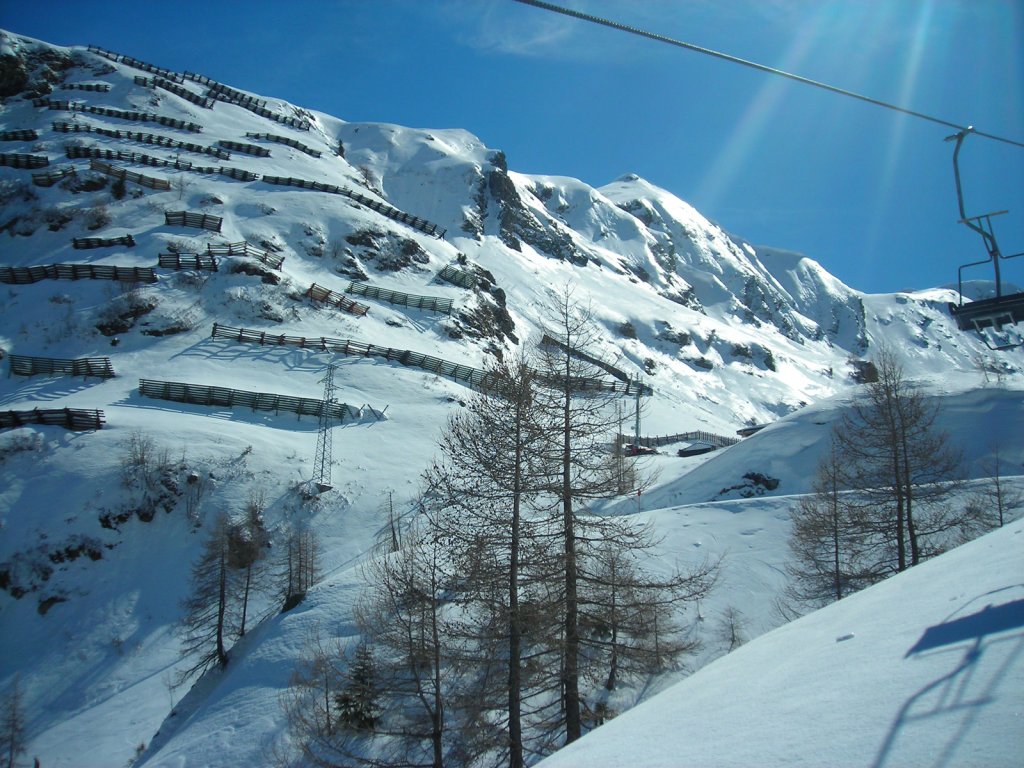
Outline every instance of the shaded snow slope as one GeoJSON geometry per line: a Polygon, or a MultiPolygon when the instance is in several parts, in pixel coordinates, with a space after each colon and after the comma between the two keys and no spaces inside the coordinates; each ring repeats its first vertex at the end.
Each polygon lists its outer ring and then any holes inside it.
{"type": "Polygon", "coordinates": [[[1021,713],[1024,708],[1024,561],[1020,558],[1024,525],[1019,521],[757,639],[591,733],[542,762],[542,766],[644,766],[648,768],[696,765],[712,768],[730,766],[928,766],[961,765],[1003,767],[1018,766],[1024,747],[1021,713]]]}
{"type": "MultiPolygon", "coordinates": [[[[277,270],[249,255],[223,256],[217,273],[157,268],[155,284],[54,280],[0,286],[0,366],[13,354],[56,358],[109,357],[117,375],[112,379],[0,375],[0,410],[102,408],[107,425],[94,433],[31,425],[0,433],[0,685],[19,677],[25,689],[29,748],[47,767],[125,764],[140,749],[146,765],[261,763],[282,726],[277,700],[308,628],[319,623],[344,638],[359,568],[385,524],[385,501],[407,515],[441,427],[471,392],[463,383],[404,363],[406,350],[478,368],[543,333],[545,303],[565,285],[594,310],[601,359],[651,386],[640,431],[651,436],[702,430],[731,437],[740,427],[783,420],[748,442],[700,459],[676,459],[673,445],[653,460],[662,477],[639,506],[665,540],[659,557],[684,564],[731,552],[721,591],[702,609],[706,651],[691,666],[722,653],[711,626],[730,603],[746,612],[753,635],[777,625],[768,608],[781,585],[790,498],[805,489],[822,435],[854,392],[852,360],[870,358],[879,343],[894,344],[912,375],[940,382],[976,474],[991,446],[980,438],[1004,429],[1014,461],[1021,461],[1011,427],[1021,408],[1021,352],[994,353],[956,328],[945,307],[950,291],[865,297],[808,260],[773,249],[754,248],[708,221],[685,202],[633,175],[596,189],[577,179],[517,173],[512,159],[464,131],[349,122],[262,96],[273,119],[223,100],[206,109],[152,82],[153,72],[78,47],[62,48],[0,32],[13,90],[0,103],[0,129],[38,134],[2,142],[2,152],[47,159],[43,169],[0,167],[0,268],[78,264],[154,267],[161,253],[206,253],[208,247],[245,241],[284,263],[277,270]],[[171,686],[183,662],[174,625],[207,524],[220,511],[237,516],[262,493],[274,552],[290,526],[310,525],[322,540],[325,579],[297,611],[270,619],[236,646],[229,669],[189,691],[171,686]],[[316,417],[147,399],[137,391],[140,377],[318,399],[328,364],[336,364],[337,397],[358,414],[333,428],[333,490],[308,498],[318,426],[316,417]],[[214,323],[277,335],[354,340],[395,350],[389,357],[333,354],[314,347],[256,346],[210,336],[214,323]],[[309,300],[312,283],[342,293],[353,281],[413,296],[453,302],[450,315],[351,293],[369,312],[360,316],[309,300]],[[170,184],[164,191],[129,182],[119,198],[110,177],[65,154],[70,146],[136,155],[105,162],[170,184]],[[777,498],[746,501],[717,494],[753,470],[781,477],[777,498]],[[222,219],[219,232],[166,224],[165,213],[185,210],[222,219]],[[151,440],[149,483],[125,460],[138,439],[151,440]],[[269,157],[231,149],[227,159],[168,143],[217,148],[230,141],[263,147],[269,157]],[[73,238],[130,236],[135,244],[76,250],[73,238]],[[199,133],[109,112],[138,112],[201,125],[199,133]],[[359,196],[268,183],[268,176],[340,187],[359,196]],[[257,174],[251,181],[173,166],[176,162],[257,174]],[[32,184],[33,174],[73,169],[76,173],[48,187],[32,184]],[[396,211],[437,224],[444,238],[396,219],[396,211]],[[98,111],[34,105],[35,98],[69,101],[98,111]],[[448,267],[468,279],[461,286],[439,277],[448,267]],[[109,86],[109,90],[70,89],[72,84],[109,86]],[[94,131],[61,132],[62,123],[94,131]]],[[[603,504],[608,513],[634,514],[633,497],[603,504]]],[[[253,615],[273,614],[277,598],[262,597],[253,615]]],[[[179,86],[201,98],[208,87],[187,79],[179,86]]],[[[625,709],[643,692],[623,689],[618,705],[625,709]]]]}

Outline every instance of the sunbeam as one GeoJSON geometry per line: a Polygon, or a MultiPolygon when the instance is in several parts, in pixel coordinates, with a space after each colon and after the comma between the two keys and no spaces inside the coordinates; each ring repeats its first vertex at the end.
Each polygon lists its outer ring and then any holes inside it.
{"type": "MultiPolygon", "coordinates": [[[[757,95],[748,105],[742,117],[735,125],[729,137],[724,140],[720,151],[707,169],[695,195],[708,209],[713,209],[732,186],[736,183],[753,152],[765,150],[762,140],[768,122],[780,117],[778,108],[784,94],[791,84],[774,78],[766,78],[757,95]]],[[[778,66],[788,71],[798,70],[810,58],[826,20],[826,10],[823,5],[801,29],[778,66]]]]}
{"type": "MultiPolygon", "coordinates": [[[[903,154],[907,128],[910,123],[907,119],[893,120],[887,141],[882,142],[885,153],[881,176],[876,187],[877,194],[872,197],[874,204],[867,230],[867,248],[864,257],[868,272],[872,272],[879,250],[878,246],[884,230],[886,214],[893,202],[893,183],[903,154]]],[[[927,0],[920,7],[914,26],[912,39],[904,70],[900,79],[897,103],[908,105],[912,104],[923,57],[930,39],[934,9],[934,0],[927,0]]]]}

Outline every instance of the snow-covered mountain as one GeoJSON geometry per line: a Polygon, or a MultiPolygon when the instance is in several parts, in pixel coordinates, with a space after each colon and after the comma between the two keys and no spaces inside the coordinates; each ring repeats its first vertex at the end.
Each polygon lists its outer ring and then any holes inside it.
{"type": "MultiPolygon", "coordinates": [[[[464,373],[541,336],[544,304],[566,284],[595,312],[610,384],[641,378],[651,389],[640,430],[647,436],[702,431],[732,437],[741,427],[782,421],[740,445],[705,458],[657,457],[662,481],[641,502],[666,537],[666,557],[684,560],[731,549],[735,561],[711,610],[742,602],[755,634],[778,624],[767,608],[781,584],[789,494],[803,493],[835,411],[853,395],[858,367],[883,342],[899,351],[908,369],[961,409],[949,423],[969,434],[972,477],[998,438],[1002,457],[1020,466],[1024,361],[1019,351],[995,353],[957,328],[945,309],[952,290],[870,297],[846,286],[806,256],[748,244],[709,221],[682,200],[632,174],[597,189],[575,179],[515,173],[504,153],[462,130],[430,130],[351,122],[103,51],[60,47],[0,32],[0,273],[0,347],[5,355],[60,359],[109,358],[115,377],[15,375],[0,379],[0,411],[102,409],[104,428],[80,432],[36,425],[0,432],[0,684],[21,677],[29,719],[29,750],[47,766],[122,765],[138,751],[141,765],[255,765],[281,734],[277,701],[308,628],[321,623],[343,638],[355,634],[348,615],[361,578],[358,571],[386,520],[380,510],[389,493],[400,508],[413,495],[449,412],[471,394],[464,373]],[[188,692],[169,686],[181,663],[174,626],[201,535],[193,524],[222,510],[239,515],[254,493],[263,493],[273,534],[300,520],[314,525],[324,545],[325,578],[298,609],[266,621],[235,648],[230,667],[188,692]],[[287,412],[175,402],[142,395],[140,379],[317,399],[328,363],[336,363],[337,398],[352,407],[333,433],[333,490],[309,497],[318,419],[287,412]],[[757,508],[727,500],[749,471],[764,471],[782,481],[757,508]],[[130,458],[142,440],[163,473],[141,485],[130,458]],[[302,337],[303,345],[238,343],[223,328],[246,328],[265,338],[302,337]],[[156,282],[84,278],[113,267],[152,270],[156,282]],[[714,542],[686,541],[688,531],[715,529],[714,542]],[[171,268],[206,261],[218,259],[218,271],[171,268]]],[[[604,511],[625,514],[636,509],[630,498],[604,511]]]]}

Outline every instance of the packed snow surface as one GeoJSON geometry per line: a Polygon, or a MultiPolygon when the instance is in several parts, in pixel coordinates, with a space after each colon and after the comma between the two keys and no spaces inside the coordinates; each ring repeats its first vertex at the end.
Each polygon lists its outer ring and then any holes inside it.
{"type": "Polygon", "coordinates": [[[755,639],[542,761],[544,768],[637,766],[642,768],[772,766],[894,767],[899,766],[983,766],[1007,768],[1020,765],[1024,747],[1024,525],[1019,521],[755,639]]]}

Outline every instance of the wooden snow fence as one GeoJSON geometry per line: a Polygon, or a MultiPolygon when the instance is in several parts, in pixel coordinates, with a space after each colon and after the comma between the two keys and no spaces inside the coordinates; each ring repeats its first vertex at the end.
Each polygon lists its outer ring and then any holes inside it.
{"type": "Polygon", "coordinates": [[[98,107],[79,102],[62,101],[40,98],[33,101],[35,107],[47,108],[51,110],[83,112],[137,122],[154,122],[169,127],[196,133],[202,132],[202,125],[152,113],[119,110],[103,107],[98,107]]]}
{"type": "Polygon", "coordinates": [[[186,71],[183,78],[208,86],[207,98],[216,100],[242,107],[260,116],[302,131],[309,131],[312,126],[308,121],[294,117],[286,116],[275,113],[266,108],[267,101],[249,95],[204,76],[186,71]]]}
{"type": "Polygon", "coordinates": [[[175,270],[199,270],[215,272],[220,268],[216,257],[208,254],[192,253],[160,253],[158,259],[158,267],[175,270]]]}
{"type": "Polygon", "coordinates": [[[98,159],[91,159],[89,169],[100,172],[118,179],[129,181],[150,188],[158,190],[170,190],[171,186],[169,180],[160,178],[146,176],[117,167],[98,159]]]}
{"type": "Polygon", "coordinates": [[[92,92],[109,92],[111,89],[111,85],[107,83],[65,83],[60,86],[62,90],[78,90],[92,92]]]}
{"type": "Polygon", "coordinates": [[[89,279],[113,280],[126,283],[154,283],[157,279],[154,269],[149,267],[133,267],[91,264],[54,264],[54,265],[19,267],[0,267],[0,283],[13,284],[29,284],[48,279],[68,279],[72,280],[89,279]]]}
{"type": "Polygon", "coordinates": [[[620,434],[619,439],[623,442],[645,447],[660,447],[681,442],[703,442],[718,448],[722,448],[737,444],[739,440],[735,438],[719,435],[704,431],[692,431],[672,435],[648,437],[625,434],[620,434]]]}
{"type": "Polygon", "coordinates": [[[440,238],[445,236],[446,230],[433,223],[419,217],[411,215],[380,201],[366,196],[351,189],[309,180],[290,177],[281,177],[269,175],[263,175],[262,180],[267,183],[282,186],[290,186],[341,195],[353,200],[391,219],[408,225],[427,234],[440,238]]]}
{"type": "Polygon", "coordinates": [[[179,140],[164,136],[132,131],[108,129],[83,123],[70,123],[62,121],[54,121],[52,125],[54,131],[69,133],[92,133],[118,139],[126,139],[142,143],[178,149],[200,154],[211,155],[220,159],[230,159],[231,153],[214,146],[206,146],[179,140]]]}
{"type": "MultiPolygon", "coordinates": [[[[212,332],[212,338],[269,346],[292,346],[350,356],[382,358],[467,383],[472,387],[483,390],[495,390],[491,377],[486,371],[412,351],[383,347],[354,340],[322,337],[301,337],[220,325],[215,322],[212,332]]],[[[624,383],[587,377],[573,377],[571,381],[574,392],[610,392],[626,394],[636,394],[638,388],[634,382],[624,383]]],[[[640,394],[652,394],[652,390],[648,387],[642,390],[640,394]]]]}
{"type": "Polygon", "coordinates": [[[318,416],[325,415],[342,423],[347,418],[354,420],[362,416],[361,410],[343,403],[280,394],[255,392],[215,386],[156,380],[140,379],[139,392],[141,396],[161,400],[211,406],[231,407],[240,406],[250,408],[254,411],[284,412],[295,413],[300,417],[304,415],[318,416]]]}
{"type": "Polygon", "coordinates": [[[135,247],[135,242],[131,234],[110,238],[89,237],[87,238],[73,238],[73,248],[78,249],[92,249],[104,247],[112,247],[116,246],[135,247]]]}
{"type": "Polygon", "coordinates": [[[303,131],[309,131],[312,126],[308,121],[294,117],[281,115],[263,107],[257,106],[252,103],[240,103],[239,105],[260,116],[281,124],[303,131]]]}
{"type": "Polygon", "coordinates": [[[275,255],[243,241],[235,243],[229,243],[218,245],[207,245],[207,255],[213,256],[217,255],[238,256],[244,256],[254,258],[274,269],[280,270],[284,261],[284,257],[275,255]]]}
{"type": "Polygon", "coordinates": [[[45,156],[39,155],[12,153],[0,153],[0,166],[22,169],[33,169],[49,166],[49,159],[45,156]]]}
{"type": "Polygon", "coordinates": [[[192,170],[192,163],[178,159],[170,160],[140,153],[117,150],[112,150],[95,147],[85,147],[74,145],[68,145],[65,149],[66,156],[70,159],[95,158],[124,161],[156,167],[167,167],[182,170],[192,170]]]}
{"type": "Polygon", "coordinates": [[[365,316],[370,309],[367,305],[361,304],[349,298],[343,294],[331,290],[313,283],[307,293],[310,299],[315,302],[326,303],[339,308],[346,312],[359,316],[365,316]]]}
{"type": "Polygon", "coordinates": [[[0,132],[0,141],[29,141],[38,139],[38,133],[33,129],[19,129],[15,130],[7,130],[0,132]]]}
{"type": "Polygon", "coordinates": [[[269,346],[291,346],[318,351],[324,351],[348,356],[375,357],[398,362],[405,366],[416,367],[477,386],[485,382],[486,374],[482,370],[410,351],[377,346],[353,340],[322,337],[301,337],[220,325],[215,323],[213,327],[212,338],[269,346]]]}
{"type": "Polygon", "coordinates": [[[213,99],[199,95],[176,83],[160,77],[148,78],[141,76],[135,76],[134,81],[136,85],[140,85],[149,88],[161,88],[203,108],[212,109],[215,102],[213,99]]]}
{"type": "Polygon", "coordinates": [[[470,289],[474,289],[477,284],[477,277],[473,272],[466,270],[462,270],[450,264],[447,265],[438,273],[437,278],[460,287],[470,289]]]}
{"type": "Polygon", "coordinates": [[[448,298],[414,295],[353,281],[348,284],[345,293],[360,295],[379,300],[395,305],[432,311],[450,315],[453,305],[453,300],[448,298]]]}
{"type": "Polygon", "coordinates": [[[172,226],[182,226],[202,229],[219,233],[222,225],[222,218],[208,214],[196,212],[182,211],[167,211],[165,214],[165,224],[172,226]]]}
{"type": "Polygon", "coordinates": [[[258,139],[287,145],[315,158],[321,158],[321,152],[311,148],[291,138],[265,133],[261,133],[247,132],[245,137],[258,139]]]}
{"type": "Polygon", "coordinates": [[[259,175],[253,172],[238,168],[219,166],[211,166],[207,167],[199,166],[193,166],[190,170],[196,173],[225,176],[242,181],[254,181],[258,179],[259,175]]]}
{"type": "Polygon", "coordinates": [[[210,97],[228,103],[244,106],[251,104],[255,106],[266,107],[266,101],[249,95],[218,82],[204,75],[185,71],[184,78],[208,87],[210,97]]]}
{"type": "Polygon", "coordinates": [[[270,157],[271,153],[267,148],[256,145],[228,140],[221,140],[217,143],[226,149],[241,152],[249,155],[261,157],[270,157]]]}
{"type": "Polygon", "coordinates": [[[391,219],[410,226],[429,235],[443,239],[447,230],[440,228],[437,224],[413,215],[404,212],[398,209],[352,190],[342,188],[339,193],[391,219]]]}
{"type": "Polygon", "coordinates": [[[60,426],[73,431],[99,430],[106,423],[103,410],[94,410],[63,408],[61,409],[44,409],[0,411],[0,428],[13,428],[33,424],[60,426]]]}
{"type": "Polygon", "coordinates": [[[95,357],[72,359],[62,359],[11,354],[10,359],[10,371],[11,375],[31,376],[39,374],[46,375],[61,376],[65,375],[74,376],[108,378],[114,377],[115,373],[109,357],[95,357]]]}
{"type": "Polygon", "coordinates": [[[115,63],[120,61],[121,55],[94,45],[89,45],[87,49],[89,51],[100,55],[115,63]]]}
{"type": "Polygon", "coordinates": [[[42,187],[50,187],[66,177],[76,175],[76,169],[72,166],[66,166],[66,167],[42,173],[36,173],[32,174],[32,181],[34,185],[42,187]]]}
{"type": "Polygon", "coordinates": [[[184,79],[182,75],[166,69],[152,65],[125,55],[115,53],[97,46],[89,45],[88,50],[116,63],[122,63],[137,69],[161,76],[178,83],[182,83],[184,79]]]}
{"type": "Polygon", "coordinates": [[[343,194],[342,188],[335,185],[324,184],[319,182],[291,177],[282,177],[270,175],[263,175],[262,180],[267,183],[282,186],[291,186],[336,194],[343,194]]]}

